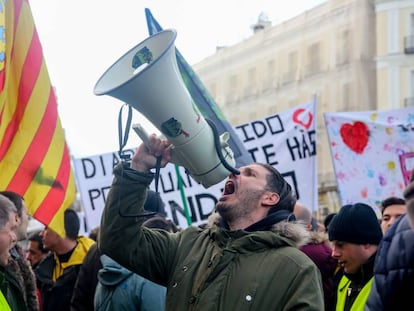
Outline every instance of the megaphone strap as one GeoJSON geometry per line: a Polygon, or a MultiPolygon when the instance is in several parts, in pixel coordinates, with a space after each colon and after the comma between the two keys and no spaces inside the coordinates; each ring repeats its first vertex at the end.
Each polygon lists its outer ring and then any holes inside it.
{"type": "Polygon", "coordinates": [[[126,161],[130,159],[130,155],[128,154],[124,154],[123,149],[126,145],[128,140],[129,132],[131,126],[132,114],[132,109],[130,105],[124,104],[120,109],[118,119],[118,124],[119,144],[119,149],[118,153],[120,157],[123,161],[126,161]],[[127,121],[125,127],[125,131],[123,131],[122,124],[122,111],[125,106],[129,107],[128,108],[128,110],[127,121]]]}

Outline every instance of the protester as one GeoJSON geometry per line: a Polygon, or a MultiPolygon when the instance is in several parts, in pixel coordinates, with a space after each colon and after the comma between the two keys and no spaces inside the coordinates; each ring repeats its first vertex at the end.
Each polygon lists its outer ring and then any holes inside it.
{"type": "Polygon", "coordinates": [[[411,296],[414,285],[414,233],[410,225],[408,217],[404,215],[398,219],[392,227],[388,230],[379,246],[378,253],[375,260],[374,271],[374,280],[370,294],[367,301],[365,310],[370,310],[374,311],[379,310],[414,310],[414,302],[411,296]]]}
{"type": "MultiPolygon", "coordinates": [[[[114,310],[148,311],[165,310],[165,304],[166,288],[150,281],[138,275],[123,267],[107,256],[103,254],[100,259],[103,266],[98,275],[99,282],[96,291],[94,303],[95,307],[95,311],[114,310]]],[[[162,230],[173,233],[179,231],[176,225],[170,220],[162,216],[155,216],[150,218],[143,223],[143,227],[162,230]]],[[[144,209],[151,211],[151,205],[154,201],[148,200],[148,195],[144,209]]]]}
{"type": "Polygon", "coordinates": [[[325,217],[323,222],[324,228],[326,233],[328,233],[328,227],[333,218],[336,214],[337,213],[331,213],[329,214],[325,217]]]}
{"type": "Polygon", "coordinates": [[[95,300],[95,311],[114,310],[129,310],[133,311],[138,310],[156,311],[157,310],[161,311],[165,310],[165,302],[166,288],[150,281],[134,273],[123,267],[107,256],[102,254],[101,259],[103,268],[99,270],[98,277],[99,282],[96,289],[95,300]]]}
{"type": "Polygon", "coordinates": [[[374,270],[374,280],[371,291],[367,300],[365,310],[369,311],[384,310],[382,311],[405,310],[414,310],[414,301],[411,296],[414,285],[414,226],[410,226],[410,216],[413,216],[412,212],[414,204],[414,175],[412,175],[410,182],[404,192],[404,196],[406,200],[407,214],[400,216],[388,230],[384,236],[380,244],[375,261],[374,270]]]}
{"type": "Polygon", "coordinates": [[[16,230],[18,225],[16,221],[15,213],[17,213],[17,210],[13,203],[8,198],[3,195],[0,195],[0,309],[5,310],[20,311],[27,310],[25,299],[19,285],[15,280],[8,277],[10,273],[6,268],[11,257],[10,250],[17,241],[16,230]]]}
{"type": "Polygon", "coordinates": [[[399,217],[406,213],[406,203],[404,199],[397,197],[393,196],[386,199],[381,202],[381,212],[382,216],[381,221],[381,228],[384,236],[387,231],[395,222],[399,217]]]}
{"type": "Polygon", "coordinates": [[[320,232],[317,226],[311,223],[313,218],[311,211],[301,203],[297,202],[294,208],[294,214],[298,222],[301,222],[310,233],[310,239],[308,243],[300,247],[300,250],[304,252],[316,265],[321,273],[324,295],[325,311],[335,310],[336,294],[336,287],[334,281],[335,274],[338,266],[338,261],[331,256],[332,252],[326,232],[320,232]]]}
{"type": "MultiPolygon", "coordinates": [[[[98,271],[103,267],[100,259],[101,255],[96,243],[91,247],[85,257],[80,269],[75,286],[71,302],[71,311],[94,311],[94,301],[95,293],[98,282],[98,271]]],[[[147,196],[144,207],[147,212],[154,212],[156,216],[148,216],[150,217],[147,221],[149,225],[158,226],[163,222],[167,221],[163,215],[167,215],[165,211],[165,204],[157,192],[149,190],[147,196]]],[[[95,240],[99,234],[99,225],[90,232],[89,237],[95,240]]],[[[172,223],[167,225],[170,226],[175,225],[172,223]]]]}
{"type": "Polygon", "coordinates": [[[34,272],[36,280],[36,293],[39,306],[39,309],[42,310],[42,304],[40,291],[39,289],[40,285],[37,280],[36,272],[36,268],[41,261],[46,258],[50,250],[45,249],[43,243],[40,233],[42,231],[34,231],[28,238],[28,243],[26,253],[26,260],[30,263],[31,267],[34,272]]]}
{"type": "Polygon", "coordinates": [[[97,243],[94,243],[89,249],[84,259],[80,268],[74,288],[73,293],[71,300],[71,311],[94,311],[94,298],[95,292],[98,282],[97,276],[98,272],[102,267],[100,259],[101,254],[100,254],[97,243]]]}
{"type": "Polygon", "coordinates": [[[26,253],[26,258],[30,264],[33,270],[37,267],[38,263],[42,261],[48,254],[49,250],[45,249],[43,243],[40,233],[42,231],[34,231],[28,238],[28,243],[26,253]]]}
{"type": "Polygon", "coordinates": [[[363,203],[355,203],[357,204],[343,206],[330,223],[328,229],[329,238],[332,242],[332,256],[338,260],[343,269],[343,275],[338,285],[336,311],[349,310],[363,310],[365,304],[370,291],[373,278],[373,271],[374,261],[378,246],[382,237],[382,233],[380,225],[376,215],[372,207],[363,203]]]}
{"type": "Polygon", "coordinates": [[[154,178],[150,169],[156,166],[156,156],[161,156],[161,167],[165,166],[171,158],[169,142],[150,135],[148,146],[142,145],[138,148],[130,163],[120,163],[114,170],[115,176],[102,217],[99,244],[101,251],[128,269],[154,282],[167,287],[166,309],[171,310],[323,310],[323,292],[319,273],[315,265],[307,256],[297,249],[298,243],[305,241],[308,234],[303,226],[286,221],[293,211],[295,199],[291,188],[279,172],[269,165],[256,163],[240,168],[240,175],[231,174],[225,184],[223,193],[216,205],[217,210],[222,219],[222,225],[203,230],[197,227],[189,227],[174,234],[160,230],[153,230],[142,226],[143,217],[136,217],[138,213],[142,213],[147,188],[154,178]],[[135,215],[135,217],[125,217],[121,215],[135,215]]]}
{"type": "MultiPolygon", "coordinates": [[[[24,251],[20,245],[16,243],[10,250],[11,257],[7,265],[6,269],[9,273],[7,274],[8,280],[16,283],[23,295],[27,310],[31,311],[35,311],[39,310],[39,304],[37,292],[35,275],[28,262],[25,257],[24,251]]],[[[27,207],[22,197],[18,193],[11,191],[0,191],[0,194],[8,198],[14,205],[16,209],[15,218],[18,225],[16,228],[16,235],[19,242],[27,238],[27,231],[29,220],[27,207]]]]}
{"type": "Polygon", "coordinates": [[[87,237],[82,236],[78,236],[80,226],[80,222],[77,213],[72,209],[67,209],[64,213],[64,224],[65,236],[61,237],[50,228],[46,226],[41,233],[43,241],[45,247],[51,251],[45,259],[39,263],[36,269],[36,273],[40,287],[41,296],[43,311],[53,311],[57,310],[61,311],[70,310],[70,303],[74,287],[80,267],[88,250],[95,242],[87,237]]]}
{"type": "Polygon", "coordinates": [[[411,226],[414,231],[414,168],[411,174],[411,177],[409,185],[407,186],[404,192],[404,196],[406,200],[406,205],[408,218],[411,226]]]}
{"type": "Polygon", "coordinates": [[[26,205],[23,198],[18,193],[11,191],[0,191],[0,194],[5,196],[10,200],[12,201],[16,208],[17,212],[15,216],[17,221],[19,225],[16,230],[16,234],[19,241],[23,240],[27,238],[27,230],[29,222],[27,206],[26,205]]]}
{"type": "Polygon", "coordinates": [[[98,226],[93,229],[91,231],[88,236],[91,239],[95,241],[97,241],[98,236],[99,232],[99,226],[98,226]]]}

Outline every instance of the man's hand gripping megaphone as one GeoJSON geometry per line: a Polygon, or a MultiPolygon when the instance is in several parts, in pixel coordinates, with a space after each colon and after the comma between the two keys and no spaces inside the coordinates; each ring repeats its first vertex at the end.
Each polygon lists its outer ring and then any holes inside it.
{"type": "Polygon", "coordinates": [[[156,134],[149,135],[147,140],[140,145],[135,153],[132,157],[130,167],[135,170],[141,172],[145,173],[149,173],[151,169],[157,167],[157,158],[160,157],[160,167],[165,167],[171,160],[171,150],[172,145],[167,139],[163,139],[156,136],[156,134]]]}

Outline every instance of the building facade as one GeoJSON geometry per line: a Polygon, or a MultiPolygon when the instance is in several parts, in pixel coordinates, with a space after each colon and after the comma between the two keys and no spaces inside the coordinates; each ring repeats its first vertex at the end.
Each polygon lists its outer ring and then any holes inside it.
{"type": "Polygon", "coordinates": [[[414,0],[395,1],[375,0],[376,19],[377,55],[376,54],[377,69],[378,109],[392,109],[409,106],[414,106],[414,0]]]}
{"type": "Polygon", "coordinates": [[[323,113],[338,111],[364,111],[377,109],[377,99],[376,26],[376,9],[374,1],[364,0],[330,0],[289,20],[274,26],[267,22],[259,20],[251,37],[235,45],[218,49],[216,53],[192,66],[231,123],[236,125],[267,116],[306,102],[316,96],[318,115],[317,120],[319,204],[319,217],[323,218],[327,213],[337,211],[340,206],[327,136],[324,126],[323,113]]]}

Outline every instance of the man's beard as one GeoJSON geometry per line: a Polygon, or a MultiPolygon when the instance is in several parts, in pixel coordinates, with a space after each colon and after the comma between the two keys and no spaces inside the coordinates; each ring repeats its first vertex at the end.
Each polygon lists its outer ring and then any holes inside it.
{"type": "Polygon", "coordinates": [[[246,190],[238,193],[238,200],[235,202],[219,201],[216,205],[216,210],[220,215],[226,222],[230,223],[236,220],[244,217],[250,214],[255,208],[259,199],[266,190],[246,190]]]}

